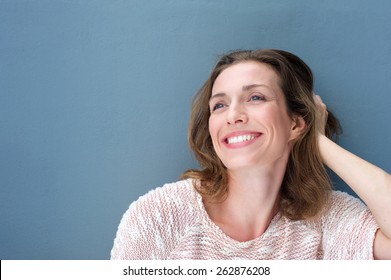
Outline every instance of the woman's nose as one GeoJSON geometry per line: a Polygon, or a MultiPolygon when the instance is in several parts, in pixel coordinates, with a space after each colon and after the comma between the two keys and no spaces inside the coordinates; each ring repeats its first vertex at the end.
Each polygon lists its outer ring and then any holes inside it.
{"type": "Polygon", "coordinates": [[[245,123],[246,123],[248,119],[247,114],[245,110],[241,104],[231,104],[228,109],[227,122],[228,124],[245,123]]]}

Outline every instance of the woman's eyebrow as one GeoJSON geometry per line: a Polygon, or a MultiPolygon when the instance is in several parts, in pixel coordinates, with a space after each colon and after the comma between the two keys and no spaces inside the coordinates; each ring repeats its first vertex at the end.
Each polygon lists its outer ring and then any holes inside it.
{"type": "Polygon", "coordinates": [[[264,84],[251,84],[249,85],[244,85],[242,88],[243,91],[248,91],[254,88],[258,87],[262,87],[271,88],[268,85],[264,84]]]}
{"type": "MultiPolygon", "coordinates": [[[[242,86],[242,91],[245,92],[246,92],[254,88],[260,87],[264,87],[268,89],[271,89],[270,86],[269,86],[265,84],[249,84],[251,85],[246,85],[242,86]]],[[[216,98],[225,97],[227,96],[226,93],[222,92],[221,93],[217,93],[212,95],[209,100],[209,103],[212,99],[216,98]]]]}
{"type": "Polygon", "coordinates": [[[215,98],[224,97],[227,95],[224,93],[215,93],[217,94],[212,95],[209,100],[210,101],[215,98]]]}
{"type": "Polygon", "coordinates": [[[254,88],[261,87],[262,87],[266,88],[268,93],[270,93],[275,97],[273,98],[277,98],[277,94],[273,89],[272,87],[266,84],[251,84],[249,85],[245,85],[242,87],[242,91],[245,92],[247,92],[254,88]]]}

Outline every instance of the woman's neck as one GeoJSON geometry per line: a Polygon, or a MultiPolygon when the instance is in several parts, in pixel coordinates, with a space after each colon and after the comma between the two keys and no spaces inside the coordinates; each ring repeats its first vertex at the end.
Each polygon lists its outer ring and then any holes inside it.
{"type": "Polygon", "coordinates": [[[226,200],[220,203],[208,203],[205,206],[210,217],[228,236],[239,241],[247,241],[255,238],[263,234],[269,226],[270,222],[279,210],[279,195],[280,189],[285,172],[285,168],[278,168],[274,167],[265,169],[260,168],[253,170],[245,170],[229,171],[229,177],[228,194],[226,200]]]}

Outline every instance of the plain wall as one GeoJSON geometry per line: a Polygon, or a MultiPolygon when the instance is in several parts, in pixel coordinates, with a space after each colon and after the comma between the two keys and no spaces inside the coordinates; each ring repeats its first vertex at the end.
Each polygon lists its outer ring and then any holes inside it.
{"type": "MultiPolygon", "coordinates": [[[[306,61],[314,72],[316,91],[340,119],[344,129],[340,142],[342,146],[389,172],[391,168],[391,109],[391,1],[362,0],[302,1],[251,0],[231,1],[184,0],[156,1],[134,0],[68,0],[0,0],[0,259],[108,259],[119,221],[130,203],[146,192],[165,183],[176,181],[184,170],[198,166],[187,147],[187,130],[191,100],[210,72],[219,54],[235,49],[278,48],[293,52],[306,61]]],[[[340,180],[335,179],[336,188],[348,190],[340,180]]]]}

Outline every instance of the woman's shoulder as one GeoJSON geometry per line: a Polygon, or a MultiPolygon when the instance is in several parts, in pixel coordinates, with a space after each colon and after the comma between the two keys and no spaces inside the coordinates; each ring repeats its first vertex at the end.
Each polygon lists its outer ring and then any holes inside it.
{"type": "Polygon", "coordinates": [[[371,259],[373,256],[372,247],[375,233],[378,227],[374,218],[369,208],[359,199],[347,193],[339,191],[333,191],[330,201],[329,207],[322,217],[322,234],[324,255],[323,259],[371,259]]]}
{"type": "Polygon", "coordinates": [[[167,184],[150,191],[133,202],[123,216],[119,225],[111,254],[111,258],[116,259],[159,259],[166,258],[168,254],[176,244],[176,239],[183,235],[183,233],[187,227],[191,226],[195,219],[193,214],[197,209],[199,201],[196,194],[191,180],[185,180],[167,184]]]}
{"type": "Polygon", "coordinates": [[[370,217],[371,213],[367,206],[358,198],[352,195],[342,191],[332,191],[330,202],[323,215],[323,219],[329,219],[333,220],[337,219],[349,221],[350,222],[365,216],[370,217]]]}
{"type": "Polygon", "coordinates": [[[340,209],[341,208],[351,208],[351,207],[364,209],[366,206],[360,199],[352,195],[342,191],[334,190],[332,193],[330,203],[331,207],[334,208],[336,207],[340,209]]]}
{"type": "Polygon", "coordinates": [[[194,194],[193,181],[189,179],[170,183],[167,183],[161,186],[155,188],[149,191],[145,194],[140,197],[137,201],[151,200],[161,201],[174,202],[178,202],[183,200],[186,201],[194,199],[194,194]]]}
{"type": "Polygon", "coordinates": [[[151,212],[156,212],[165,213],[168,211],[186,211],[186,208],[190,208],[197,204],[197,194],[194,189],[192,180],[188,179],[189,180],[183,180],[171,183],[164,184],[164,185],[151,190],[145,194],[140,197],[130,205],[129,210],[139,212],[143,212],[147,214],[151,212]]]}

